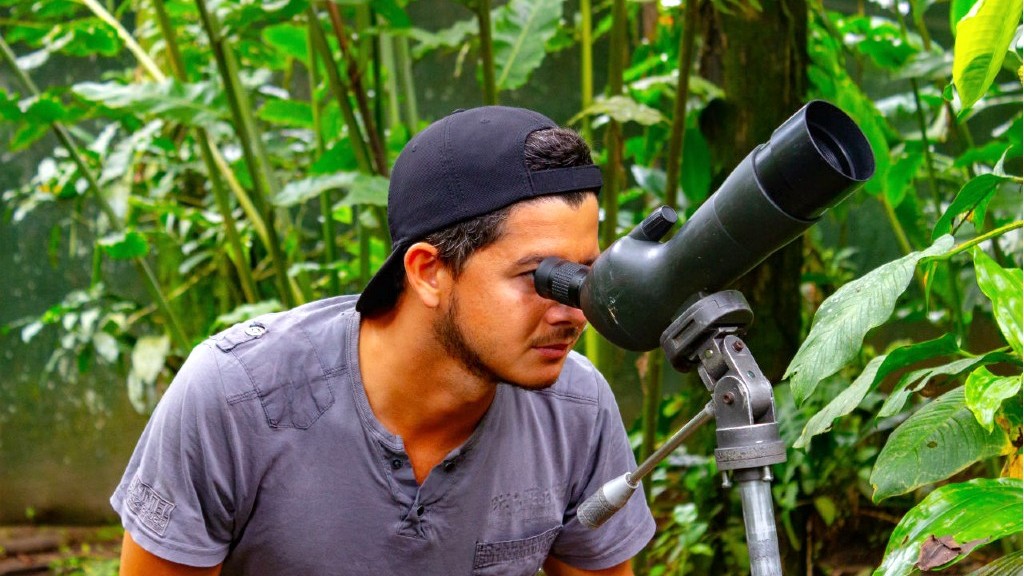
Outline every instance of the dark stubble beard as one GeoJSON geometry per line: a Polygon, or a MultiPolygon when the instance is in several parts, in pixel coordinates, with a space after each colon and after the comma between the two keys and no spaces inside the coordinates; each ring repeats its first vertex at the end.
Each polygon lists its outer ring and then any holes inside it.
{"type": "Polygon", "coordinates": [[[497,383],[502,380],[484,361],[479,354],[469,344],[458,322],[458,301],[456,296],[452,293],[448,308],[444,315],[434,321],[433,327],[434,335],[448,354],[457,360],[471,374],[488,382],[497,383]]]}
{"type": "MultiPolygon", "coordinates": [[[[444,315],[435,320],[432,327],[435,336],[446,352],[460,363],[469,373],[487,382],[496,384],[503,382],[519,388],[534,390],[544,389],[554,384],[554,380],[537,385],[518,382],[502,376],[492,369],[466,338],[460,326],[458,300],[454,292],[450,298],[448,308],[444,315]]],[[[579,331],[572,328],[573,337],[578,336],[579,331]]]]}

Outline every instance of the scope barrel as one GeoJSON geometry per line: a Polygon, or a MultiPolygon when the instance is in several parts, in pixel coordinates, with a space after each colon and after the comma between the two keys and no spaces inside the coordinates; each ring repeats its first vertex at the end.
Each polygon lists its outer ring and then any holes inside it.
{"type": "Polygon", "coordinates": [[[701,206],[670,241],[663,243],[630,236],[619,239],[589,267],[563,261],[545,262],[534,275],[539,294],[582,309],[592,326],[617,346],[638,352],[658,348],[661,334],[695,294],[717,291],[732,283],[797,236],[874,174],[874,159],[866,137],[845,113],[825,101],[812,101],[777,128],[767,143],[757,146],[733,171],[717,191],[701,206]]]}

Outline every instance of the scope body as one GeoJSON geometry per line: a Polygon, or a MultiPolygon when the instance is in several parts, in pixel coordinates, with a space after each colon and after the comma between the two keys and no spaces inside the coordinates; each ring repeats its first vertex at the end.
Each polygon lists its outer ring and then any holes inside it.
{"type": "Polygon", "coordinates": [[[582,309],[590,324],[613,343],[629,350],[642,351],[658,348],[662,332],[695,296],[724,288],[797,237],[874,173],[874,159],[866,139],[854,122],[839,109],[821,100],[808,103],[776,130],[768,142],[755,148],[729,175],[716,192],[688,219],[675,236],[665,243],[635,232],[616,241],[589,267],[555,259],[545,260],[534,276],[539,294],[582,309]]]}

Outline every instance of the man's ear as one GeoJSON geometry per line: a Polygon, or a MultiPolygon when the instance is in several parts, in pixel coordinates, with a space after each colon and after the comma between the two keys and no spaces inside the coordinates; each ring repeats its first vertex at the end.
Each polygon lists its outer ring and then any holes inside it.
{"type": "Polygon", "coordinates": [[[448,271],[438,257],[438,251],[436,247],[428,243],[418,242],[409,247],[405,253],[404,262],[406,281],[411,295],[415,295],[426,307],[435,308],[442,302],[442,295],[447,289],[448,271]]]}

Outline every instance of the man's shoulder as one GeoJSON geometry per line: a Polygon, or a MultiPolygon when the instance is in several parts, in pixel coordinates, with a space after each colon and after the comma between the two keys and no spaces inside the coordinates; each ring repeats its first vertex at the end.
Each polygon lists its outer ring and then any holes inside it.
{"type": "Polygon", "coordinates": [[[193,355],[204,359],[204,365],[216,364],[221,385],[218,391],[219,400],[229,406],[259,401],[270,427],[307,429],[334,403],[336,383],[349,366],[349,342],[358,323],[354,307],[356,297],[344,296],[312,302],[286,311],[260,315],[234,325],[212,336],[199,347],[206,349],[193,355]]]}

